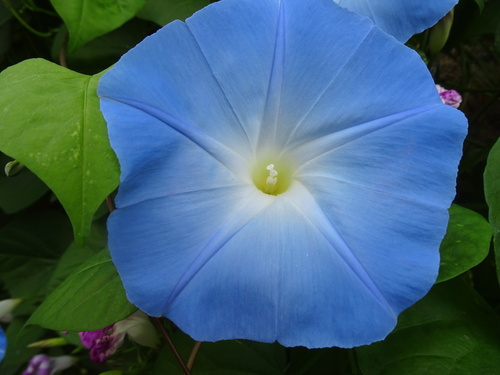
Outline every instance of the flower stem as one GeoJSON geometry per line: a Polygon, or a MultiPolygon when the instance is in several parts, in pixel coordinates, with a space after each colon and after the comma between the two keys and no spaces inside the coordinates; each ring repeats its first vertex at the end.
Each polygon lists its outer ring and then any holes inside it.
{"type": "Polygon", "coordinates": [[[112,197],[110,195],[106,197],[106,202],[108,206],[109,211],[110,213],[114,211],[116,208],[112,197]]]}
{"type": "Polygon", "coordinates": [[[182,370],[184,374],[185,375],[191,375],[190,369],[187,367],[172,341],[169,336],[165,328],[162,323],[161,318],[153,318],[154,321],[161,333],[166,342],[173,354],[175,358],[182,370]]]}
{"type": "Polygon", "coordinates": [[[62,67],[68,68],[67,63],[66,55],[67,53],[67,48],[69,37],[69,36],[68,32],[66,32],[61,46],[59,52],[59,62],[62,67]]]}
{"type": "Polygon", "coordinates": [[[197,341],[196,341],[190,354],[187,364],[187,368],[190,370],[192,369],[193,365],[199,350],[202,343],[203,342],[197,341]]]}

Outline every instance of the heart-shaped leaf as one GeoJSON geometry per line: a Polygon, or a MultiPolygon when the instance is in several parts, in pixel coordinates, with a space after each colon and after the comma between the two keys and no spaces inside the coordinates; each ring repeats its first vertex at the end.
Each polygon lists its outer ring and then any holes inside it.
{"type": "Polygon", "coordinates": [[[73,225],[76,240],[81,243],[90,232],[92,217],[104,199],[117,187],[119,180],[119,167],[116,157],[109,144],[106,125],[99,108],[99,100],[96,93],[97,86],[100,75],[88,76],[76,73],[42,59],[31,59],[4,70],[0,75],[2,119],[0,123],[0,150],[24,164],[52,189],[64,207],[73,225]]]}

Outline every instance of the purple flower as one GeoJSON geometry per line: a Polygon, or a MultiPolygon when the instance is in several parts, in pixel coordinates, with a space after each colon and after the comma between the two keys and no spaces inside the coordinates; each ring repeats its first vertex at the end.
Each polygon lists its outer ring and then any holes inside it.
{"type": "Polygon", "coordinates": [[[398,314],[424,296],[435,282],[439,266],[439,245],[447,229],[448,209],[455,194],[455,178],[468,123],[461,112],[442,104],[429,71],[416,53],[375,27],[370,20],[343,9],[330,0],[223,0],[208,6],[184,22],[174,21],[133,48],[101,78],[98,91],[111,142],[121,165],[121,182],[114,211],[108,221],[110,251],[130,301],[151,316],[166,316],[198,342],[240,338],[313,348],[330,346],[353,347],[383,339],[396,325],[398,314]]]}
{"type": "Polygon", "coordinates": [[[28,367],[21,375],[51,375],[59,371],[61,371],[71,366],[79,360],[76,357],[68,356],[50,357],[43,354],[40,354],[33,356],[29,362],[28,367]]]}
{"type": "Polygon", "coordinates": [[[122,344],[126,333],[118,333],[114,332],[114,324],[103,329],[97,330],[96,331],[80,332],[79,335],[82,343],[86,348],[90,349],[90,356],[91,360],[98,364],[103,363],[112,355],[113,355],[122,344]]]}
{"type": "Polygon", "coordinates": [[[82,332],[79,333],[80,338],[83,345],[90,350],[90,358],[96,363],[103,363],[122,345],[126,334],[134,341],[142,345],[152,347],[156,347],[159,341],[155,330],[148,317],[142,311],[138,311],[126,319],[102,329],[94,331],[82,332]]]}
{"type": "Polygon", "coordinates": [[[444,104],[449,105],[455,108],[459,107],[462,101],[462,97],[461,96],[457,91],[453,90],[448,90],[439,85],[436,85],[438,92],[443,103],[444,104]]]}

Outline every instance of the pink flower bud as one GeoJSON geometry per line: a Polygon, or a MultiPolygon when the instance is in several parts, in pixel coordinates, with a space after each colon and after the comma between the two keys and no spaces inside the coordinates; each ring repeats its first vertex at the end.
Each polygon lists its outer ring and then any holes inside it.
{"type": "Polygon", "coordinates": [[[158,345],[159,341],[158,336],[154,327],[149,320],[148,316],[140,311],[138,311],[127,318],[121,321],[100,330],[79,333],[83,345],[90,350],[90,358],[96,363],[103,363],[122,345],[126,333],[130,339],[142,345],[154,348],[158,345]]]}
{"type": "Polygon", "coordinates": [[[457,109],[462,101],[462,97],[457,91],[453,90],[448,90],[439,85],[436,85],[436,87],[443,103],[447,105],[449,105],[457,109]]]}
{"type": "Polygon", "coordinates": [[[114,324],[103,329],[94,331],[80,332],[79,335],[83,345],[90,350],[90,356],[91,360],[98,364],[103,363],[112,355],[113,355],[123,342],[125,334],[123,333],[118,333],[114,331],[114,324]]]}

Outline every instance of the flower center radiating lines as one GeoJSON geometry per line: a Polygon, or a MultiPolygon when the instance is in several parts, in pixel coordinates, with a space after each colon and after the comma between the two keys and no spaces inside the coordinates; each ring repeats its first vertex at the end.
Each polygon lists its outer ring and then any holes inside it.
{"type": "Polygon", "coordinates": [[[258,151],[264,149],[272,149],[276,145],[277,130],[279,122],[279,111],[281,103],[283,84],[284,65],[285,45],[285,38],[284,1],[280,1],[279,13],[275,41],[275,46],[266,100],[263,114],[260,126],[258,140],[258,151]]]}
{"type": "Polygon", "coordinates": [[[319,92],[316,98],[307,111],[304,112],[302,117],[296,121],[295,125],[290,130],[287,134],[286,141],[282,144],[286,145],[295,138],[297,132],[301,127],[303,123],[309,115],[317,106],[328,91],[333,85],[344,70],[344,69],[355,56],[362,46],[366,41],[368,37],[373,31],[373,25],[366,30],[366,32],[360,40],[355,49],[352,50],[349,56],[345,59],[344,63],[340,66],[335,75],[330,78],[329,82],[321,92],[319,92]]]}
{"type": "MultiPolygon", "coordinates": [[[[405,192],[412,193],[412,195],[403,194],[395,190],[392,182],[387,184],[387,190],[382,190],[368,185],[352,179],[347,179],[344,174],[342,177],[320,173],[315,171],[310,173],[304,173],[297,177],[297,179],[306,186],[312,186],[316,185],[315,180],[328,180],[334,182],[336,182],[376,193],[378,195],[394,198],[403,201],[410,201],[422,206],[431,208],[448,209],[448,206],[437,200],[431,200],[428,198],[423,198],[421,193],[417,191],[413,191],[405,190],[405,192]]],[[[329,187],[332,188],[332,186],[329,182],[329,187]]]]}
{"type": "Polygon", "coordinates": [[[194,143],[209,154],[213,158],[219,162],[236,176],[251,184],[251,180],[243,167],[249,164],[249,160],[237,152],[239,146],[234,144],[234,149],[228,147],[222,143],[172,115],[147,104],[127,99],[113,99],[102,97],[105,99],[116,101],[134,108],[147,114],[159,120],[180,134],[194,143]]]}
{"type": "Polygon", "coordinates": [[[221,92],[227,104],[234,116],[237,120],[239,126],[245,136],[248,143],[255,153],[255,142],[251,138],[239,115],[235,110],[234,106],[229,99],[229,98],[217,76],[212,66],[206,56],[199,42],[196,38],[193,32],[189,26],[189,24],[186,24],[186,28],[190,33],[199,50],[211,72],[213,78],[221,92]]]}
{"type": "Polygon", "coordinates": [[[217,253],[239,232],[248,224],[274,202],[275,198],[270,196],[266,199],[263,199],[263,194],[255,190],[247,196],[227,217],[225,221],[202,248],[198,254],[189,264],[173,289],[162,308],[162,315],[167,314],[168,307],[198,273],[210,260],[217,253]]]}
{"type": "Polygon", "coordinates": [[[332,133],[323,136],[299,145],[286,152],[291,155],[293,159],[298,161],[299,165],[296,171],[296,175],[300,175],[301,171],[307,169],[307,165],[315,159],[336,149],[349,143],[380,130],[399,123],[433,109],[438,108],[438,105],[427,105],[383,117],[357,125],[332,133]]]}
{"type": "Polygon", "coordinates": [[[353,273],[387,312],[391,315],[395,317],[397,316],[385,297],[372,278],[344,240],[341,235],[331,223],[328,218],[309,191],[299,180],[294,186],[295,191],[289,196],[284,196],[318,231],[330,245],[332,250],[336,252],[353,273]],[[300,197],[295,200],[294,197],[300,197]]]}
{"type": "Polygon", "coordinates": [[[127,207],[127,208],[140,205],[146,202],[160,201],[162,199],[177,196],[176,197],[193,195],[194,196],[198,195],[202,193],[215,192],[220,192],[224,189],[224,193],[230,193],[234,189],[240,189],[248,187],[248,184],[244,183],[239,184],[229,185],[223,185],[212,187],[203,188],[197,189],[178,191],[165,192],[164,194],[148,198],[142,198],[139,200],[128,203],[121,207],[127,207]]]}

